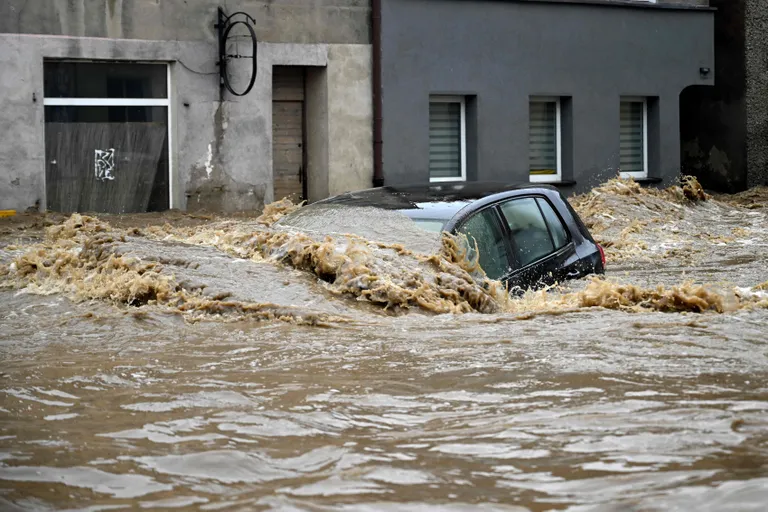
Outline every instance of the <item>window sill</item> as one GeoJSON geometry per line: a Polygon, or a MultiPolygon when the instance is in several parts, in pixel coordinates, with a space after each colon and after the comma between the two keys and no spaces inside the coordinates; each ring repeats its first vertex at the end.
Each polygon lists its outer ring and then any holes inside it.
{"type": "Polygon", "coordinates": [[[430,178],[430,184],[442,184],[461,183],[465,183],[467,182],[466,178],[462,177],[452,177],[450,178],[430,178]]]}
{"type": "Polygon", "coordinates": [[[530,184],[533,185],[550,185],[558,187],[567,187],[574,186],[577,182],[573,180],[562,180],[558,181],[535,181],[537,182],[531,181],[530,184]]]}
{"type": "Polygon", "coordinates": [[[546,3],[567,4],[593,6],[618,7],[644,9],[651,9],[681,11],[692,11],[715,12],[716,8],[708,5],[704,6],[683,4],[667,3],[653,3],[645,1],[629,0],[518,0],[516,1],[546,3]]]}
{"type": "Polygon", "coordinates": [[[647,177],[643,178],[634,178],[634,181],[641,184],[653,184],[660,183],[664,180],[663,179],[659,177],[647,177]]]}

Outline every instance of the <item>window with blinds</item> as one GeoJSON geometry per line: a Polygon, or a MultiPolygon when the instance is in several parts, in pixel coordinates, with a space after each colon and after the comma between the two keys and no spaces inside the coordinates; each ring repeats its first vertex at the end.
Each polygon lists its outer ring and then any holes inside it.
{"type": "Polygon", "coordinates": [[[466,178],[465,136],[465,103],[462,97],[437,97],[433,96],[430,100],[429,111],[429,161],[430,181],[437,181],[462,180],[466,178]]]}
{"type": "Polygon", "coordinates": [[[620,105],[620,171],[622,175],[629,175],[637,177],[644,177],[647,173],[646,134],[646,101],[642,99],[623,99],[620,105]]]}
{"type": "Polygon", "coordinates": [[[531,98],[529,106],[528,145],[528,163],[531,175],[538,177],[541,181],[556,179],[560,176],[560,152],[559,133],[560,103],[559,99],[531,98]]]}

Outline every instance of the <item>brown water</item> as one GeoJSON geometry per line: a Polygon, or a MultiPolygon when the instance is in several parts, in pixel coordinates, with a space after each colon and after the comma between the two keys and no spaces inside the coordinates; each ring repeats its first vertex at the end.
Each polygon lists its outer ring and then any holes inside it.
{"type": "Polygon", "coordinates": [[[41,217],[10,220],[1,226],[0,280],[0,509],[5,510],[596,510],[764,510],[768,499],[768,296],[767,290],[768,202],[759,193],[691,202],[673,192],[650,195],[616,183],[574,201],[598,239],[608,246],[608,281],[583,281],[509,301],[447,245],[440,256],[409,252],[418,243],[403,226],[402,247],[391,245],[395,221],[364,239],[340,236],[324,222],[308,234],[282,230],[253,218],[198,218],[181,214],[98,218],[41,217]]]}

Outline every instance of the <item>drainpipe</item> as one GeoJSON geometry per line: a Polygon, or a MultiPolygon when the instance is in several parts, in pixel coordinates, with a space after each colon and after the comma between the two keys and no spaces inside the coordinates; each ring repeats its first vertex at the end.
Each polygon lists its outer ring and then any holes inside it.
{"type": "Polygon", "coordinates": [[[378,187],[383,186],[384,182],[383,171],[382,148],[382,105],[381,82],[381,0],[372,0],[371,4],[372,16],[372,75],[373,121],[373,165],[374,169],[373,174],[373,186],[378,187]]]}

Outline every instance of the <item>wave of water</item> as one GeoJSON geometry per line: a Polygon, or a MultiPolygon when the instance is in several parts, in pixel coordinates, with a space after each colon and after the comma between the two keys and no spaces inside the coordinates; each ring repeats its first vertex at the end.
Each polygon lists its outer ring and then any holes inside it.
{"type": "Polygon", "coordinates": [[[766,454],[768,415],[768,311],[765,307],[766,212],[753,197],[694,201],[673,192],[644,194],[628,184],[614,184],[573,200],[599,239],[610,242],[607,280],[580,281],[513,300],[499,297],[468,264],[450,253],[425,254],[385,241],[287,231],[270,225],[281,212],[271,210],[269,218],[115,217],[50,216],[6,224],[0,240],[3,289],[0,293],[0,509],[310,510],[762,510],[768,497],[766,454]],[[387,280],[379,295],[350,285],[360,275],[387,280]]]}

